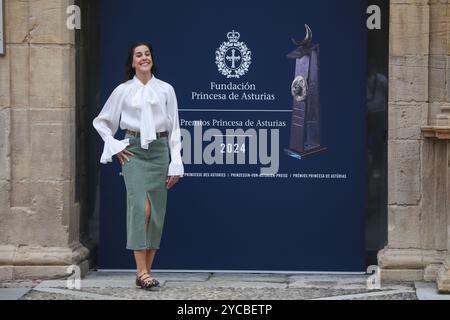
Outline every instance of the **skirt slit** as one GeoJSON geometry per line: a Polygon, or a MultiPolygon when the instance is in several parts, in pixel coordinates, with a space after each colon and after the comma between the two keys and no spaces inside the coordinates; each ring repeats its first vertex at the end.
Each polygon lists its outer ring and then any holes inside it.
{"type": "Polygon", "coordinates": [[[148,150],[140,148],[140,138],[130,137],[130,145],[126,148],[134,154],[130,157],[130,161],[125,162],[122,167],[122,175],[124,179],[127,195],[127,249],[132,250],[138,250],[159,249],[166,209],[167,191],[165,184],[169,162],[169,155],[167,138],[160,138],[150,144],[148,150]],[[146,209],[148,204],[150,212],[147,218],[146,209]]]}

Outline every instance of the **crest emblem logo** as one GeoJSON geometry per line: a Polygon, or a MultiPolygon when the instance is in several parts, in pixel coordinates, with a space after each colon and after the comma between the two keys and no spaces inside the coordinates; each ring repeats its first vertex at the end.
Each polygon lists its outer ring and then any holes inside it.
{"type": "Polygon", "coordinates": [[[216,51],[216,64],[220,73],[228,78],[239,78],[247,73],[249,67],[251,63],[251,52],[247,46],[244,42],[239,42],[240,37],[240,33],[233,30],[227,34],[228,41],[222,43],[220,47],[216,51]]]}

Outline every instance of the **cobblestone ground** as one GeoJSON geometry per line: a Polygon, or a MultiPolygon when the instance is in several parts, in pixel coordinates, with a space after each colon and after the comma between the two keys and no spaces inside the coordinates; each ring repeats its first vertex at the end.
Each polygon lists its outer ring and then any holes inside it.
{"type": "Polygon", "coordinates": [[[15,280],[13,281],[4,281],[0,282],[0,289],[20,288],[32,288],[38,285],[43,281],[39,280],[15,280]]]}
{"type": "Polygon", "coordinates": [[[136,287],[134,283],[135,277],[133,273],[90,272],[81,282],[81,290],[68,290],[66,280],[40,281],[17,281],[5,282],[1,284],[1,288],[28,288],[29,290],[18,299],[25,300],[308,300],[313,299],[336,300],[417,300],[414,283],[401,283],[395,282],[383,283],[379,289],[369,290],[366,283],[367,277],[356,275],[303,275],[281,274],[239,274],[217,273],[155,273],[154,275],[161,283],[161,288],[157,291],[147,291],[136,287]]]}
{"type": "MultiPolygon", "coordinates": [[[[275,290],[267,289],[238,289],[212,288],[207,290],[197,289],[191,289],[187,290],[179,289],[176,294],[171,290],[162,289],[161,292],[156,293],[146,292],[136,289],[106,289],[102,290],[94,289],[80,291],[100,294],[104,296],[104,299],[97,298],[100,300],[109,300],[107,297],[130,300],[212,300],[304,300],[345,295],[350,295],[347,300],[418,300],[414,292],[408,293],[389,294],[387,293],[379,296],[369,297],[371,296],[350,298],[354,294],[361,293],[361,291],[337,290],[310,289],[306,290],[298,289],[291,290],[279,289],[275,290]]],[[[33,290],[20,299],[25,300],[98,300],[93,296],[76,296],[68,294],[48,293],[36,291],[33,290]]]]}

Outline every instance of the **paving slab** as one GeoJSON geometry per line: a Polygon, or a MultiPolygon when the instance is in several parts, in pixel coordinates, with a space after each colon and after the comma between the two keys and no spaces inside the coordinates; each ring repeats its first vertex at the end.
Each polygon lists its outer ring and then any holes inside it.
{"type": "Polygon", "coordinates": [[[0,291],[0,300],[17,300],[19,299],[30,291],[30,288],[1,288],[0,291]]]}
{"type": "Polygon", "coordinates": [[[416,291],[418,299],[421,300],[450,300],[450,294],[439,294],[436,284],[432,282],[415,282],[416,291]]]}
{"type": "MultiPolygon", "coordinates": [[[[175,273],[167,272],[152,272],[153,276],[159,280],[161,279],[165,281],[167,280],[190,281],[204,281],[210,278],[212,274],[210,273],[196,273],[188,272],[190,273],[173,272],[175,273]]],[[[108,272],[100,271],[98,272],[92,272],[88,273],[84,279],[88,280],[111,279],[109,278],[120,279],[135,279],[135,272],[108,272]]]]}
{"type": "Polygon", "coordinates": [[[335,296],[317,298],[312,300],[376,300],[380,299],[385,300],[404,300],[406,296],[410,296],[411,299],[407,300],[415,300],[415,294],[414,290],[410,289],[401,289],[397,290],[384,290],[368,292],[354,294],[350,294],[335,296]]]}
{"type": "Polygon", "coordinates": [[[289,275],[277,274],[259,274],[237,273],[215,273],[211,275],[210,280],[215,281],[213,280],[226,281],[236,281],[257,282],[265,282],[284,283],[288,281],[289,275]]]}
{"type": "Polygon", "coordinates": [[[266,282],[234,280],[234,281],[223,279],[211,279],[211,280],[200,282],[195,282],[191,281],[187,282],[181,281],[167,281],[165,286],[169,288],[186,288],[184,287],[209,288],[213,287],[220,288],[280,288],[287,288],[287,283],[266,282]]]}
{"type": "MultiPolygon", "coordinates": [[[[355,290],[370,290],[367,285],[368,276],[362,275],[295,275],[288,278],[289,288],[314,288],[333,289],[340,290],[338,289],[355,290]]],[[[414,284],[405,282],[403,283],[391,281],[389,282],[383,282],[377,290],[384,290],[391,289],[389,290],[399,289],[397,290],[412,288],[414,284]]]]}

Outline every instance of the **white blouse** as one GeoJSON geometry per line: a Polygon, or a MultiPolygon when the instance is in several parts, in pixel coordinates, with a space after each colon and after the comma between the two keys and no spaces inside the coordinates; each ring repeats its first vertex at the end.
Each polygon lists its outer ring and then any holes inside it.
{"type": "Polygon", "coordinates": [[[169,131],[169,147],[171,159],[168,171],[168,176],[183,176],[184,170],[181,155],[181,138],[179,122],[177,101],[174,89],[171,85],[152,76],[151,80],[145,85],[134,75],[134,78],[118,86],[109,97],[100,113],[93,121],[93,125],[104,141],[104,147],[100,162],[104,164],[112,161],[112,156],[124,150],[129,144],[129,139],[117,140],[113,137],[117,131],[120,123],[120,128],[140,132],[141,147],[145,149],[151,148],[151,144],[156,138],[156,132],[169,131]]]}

